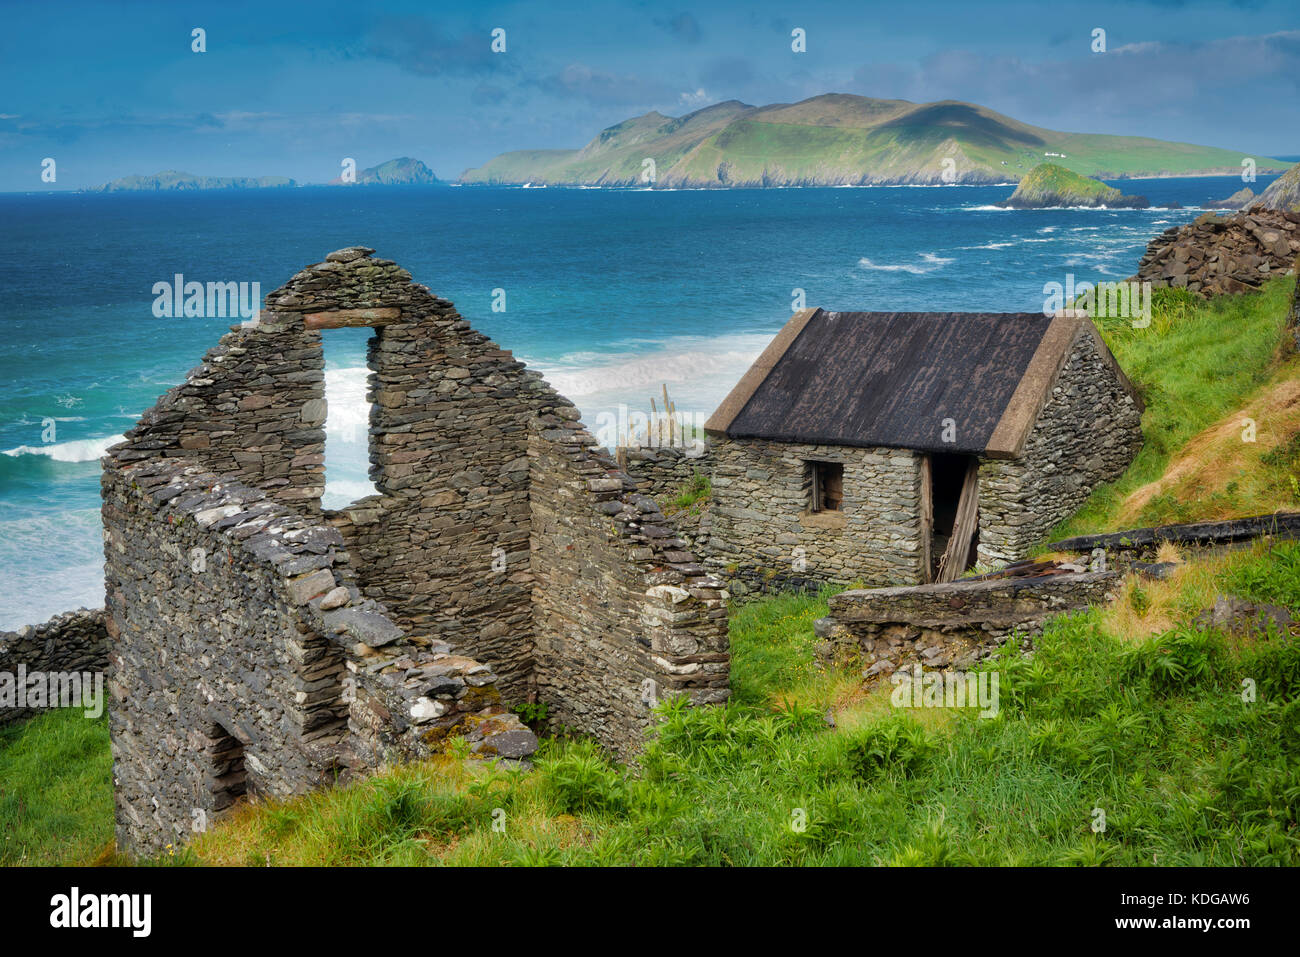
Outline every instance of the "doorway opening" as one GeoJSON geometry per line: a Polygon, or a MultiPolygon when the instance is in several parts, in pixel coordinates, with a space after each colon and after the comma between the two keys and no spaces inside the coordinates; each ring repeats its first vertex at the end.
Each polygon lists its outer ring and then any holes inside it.
{"type": "Polygon", "coordinates": [[[926,583],[952,581],[975,565],[978,541],[978,460],[975,456],[947,453],[932,453],[922,459],[922,525],[925,579],[926,583]]]}
{"type": "Polygon", "coordinates": [[[213,796],[212,814],[219,817],[235,804],[252,793],[245,765],[245,750],[243,744],[219,724],[213,722],[208,731],[209,742],[207,747],[208,765],[208,786],[213,796]]]}

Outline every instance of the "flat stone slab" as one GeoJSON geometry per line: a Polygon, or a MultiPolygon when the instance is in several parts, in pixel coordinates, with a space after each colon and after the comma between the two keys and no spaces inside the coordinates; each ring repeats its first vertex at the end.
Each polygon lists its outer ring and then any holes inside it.
{"type": "Polygon", "coordinates": [[[326,612],[322,615],[327,628],[333,632],[346,634],[371,648],[381,647],[403,637],[404,632],[385,616],[355,608],[343,608],[326,612]]]}
{"type": "Polygon", "coordinates": [[[400,318],[400,309],[396,307],[366,308],[334,310],[304,314],[303,319],[305,329],[313,330],[352,327],[371,327],[388,324],[400,318]]]}

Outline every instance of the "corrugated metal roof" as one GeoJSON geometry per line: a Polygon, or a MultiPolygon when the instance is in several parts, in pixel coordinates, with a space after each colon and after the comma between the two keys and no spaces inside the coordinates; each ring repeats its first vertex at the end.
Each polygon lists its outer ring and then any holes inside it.
{"type": "Polygon", "coordinates": [[[724,430],[728,436],[817,444],[896,447],[925,451],[983,453],[1053,320],[1039,313],[920,313],[826,312],[815,311],[724,430]],[[944,442],[944,419],[953,419],[954,442],[944,442]]]}

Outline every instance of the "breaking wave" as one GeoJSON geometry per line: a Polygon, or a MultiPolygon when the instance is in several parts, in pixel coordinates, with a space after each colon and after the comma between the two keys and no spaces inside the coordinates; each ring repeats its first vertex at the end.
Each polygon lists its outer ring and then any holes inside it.
{"type": "Polygon", "coordinates": [[[865,257],[861,258],[858,263],[859,268],[873,271],[896,272],[905,272],[910,274],[919,275],[935,271],[956,260],[949,257],[941,257],[933,253],[926,252],[921,254],[922,264],[878,264],[865,257]]]}
{"type": "Polygon", "coordinates": [[[25,455],[35,455],[44,456],[60,462],[70,463],[96,461],[105,454],[108,448],[124,440],[123,435],[109,437],[81,439],[35,446],[23,445],[7,450],[3,450],[2,454],[16,458],[25,455]]]}

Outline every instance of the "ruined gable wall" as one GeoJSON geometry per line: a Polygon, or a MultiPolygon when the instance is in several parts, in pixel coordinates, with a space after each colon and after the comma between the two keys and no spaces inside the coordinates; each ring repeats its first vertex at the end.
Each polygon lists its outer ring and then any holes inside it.
{"type": "Polygon", "coordinates": [[[532,520],[531,561],[534,578],[537,694],[554,722],[587,733],[620,755],[628,756],[640,749],[653,706],[667,696],[685,695],[694,705],[721,702],[730,694],[726,594],[721,581],[709,575],[668,523],[652,497],[640,493],[633,478],[619,470],[615,461],[598,448],[570,402],[539,382],[537,415],[529,439],[532,520]]]}
{"type": "Polygon", "coordinates": [[[166,843],[178,843],[219,816],[235,799],[218,778],[227,770],[257,793],[280,795],[298,793],[401,760],[424,757],[442,749],[451,735],[464,737],[477,755],[520,758],[536,750],[536,736],[503,706],[492,669],[434,640],[405,634],[376,603],[360,595],[339,532],[272,501],[260,490],[228,481],[180,458],[107,469],[103,478],[108,612],[105,631],[113,637],[110,724],[114,755],[119,846],[130,852],[157,851],[166,843]],[[242,744],[242,768],[233,767],[228,754],[242,744]]]}
{"type": "Polygon", "coordinates": [[[712,567],[743,588],[815,587],[824,582],[847,584],[857,581],[873,585],[913,584],[921,580],[920,456],[908,450],[856,448],[717,438],[709,454],[714,467],[710,535],[704,550],[712,567]],[[804,460],[839,462],[844,464],[842,509],[809,515],[804,460]]]}
{"type": "MultiPolygon", "coordinates": [[[[303,341],[340,325],[375,328],[370,345],[371,475],[378,492],[325,517],[332,567],[350,602],[380,600],[381,623],[340,619],[352,607],[321,611],[316,593],[292,623],[344,646],[345,677],[336,706],[346,705],[348,732],[331,760],[356,769],[436,750],[449,734],[464,735],[480,753],[522,756],[537,742],[500,704],[501,693],[517,701],[541,693],[560,721],[624,752],[638,747],[652,701],[681,692],[700,704],[727,696],[726,594],[663,525],[658,508],[605,456],[595,453],[572,405],[458,315],[452,304],[411,283],[407,271],[356,246],[332,254],[268,296],[257,335],[303,341]],[[598,594],[587,587],[594,568],[610,583],[598,594]]],[[[144,554],[110,584],[111,612],[122,619],[171,607],[161,588],[181,594],[178,628],[144,630],[119,644],[136,660],[134,681],[145,687],[143,661],[179,640],[215,649],[214,676],[254,673],[224,656],[237,635],[211,636],[214,607],[190,608],[190,582],[164,575],[156,590],[138,585],[147,572],[144,554]]],[[[185,412],[164,401],[153,424],[170,426],[178,440],[148,444],[142,434],[107,465],[105,520],[115,541],[164,541],[184,555],[188,541],[171,542],[158,523],[113,505],[126,470],[189,465],[175,450],[189,433],[185,412]]],[[[208,603],[230,600],[248,614],[283,615],[270,592],[248,593],[267,572],[252,565],[225,581],[209,581],[208,603]]],[[[165,737],[165,727],[150,725],[159,707],[146,701],[118,737],[165,737]]],[[[221,496],[262,494],[207,472],[203,477],[221,496]]],[[[258,702],[241,695],[230,720],[258,702]]],[[[228,382],[199,382],[182,387],[228,389],[228,382]]],[[[163,668],[168,685],[191,677],[163,668]]],[[[291,528],[310,519],[288,512],[291,528]]]]}
{"type": "Polygon", "coordinates": [[[410,632],[453,643],[458,652],[492,664],[508,697],[523,700],[532,694],[531,576],[528,565],[529,512],[526,428],[533,409],[529,396],[536,376],[458,315],[453,304],[410,282],[410,273],[390,261],[372,258],[367,247],[355,247],[329,254],[325,262],[308,267],[267,297],[267,308],[287,321],[313,329],[352,324],[376,328],[368,348],[371,478],[378,492],[327,516],[349,543],[362,592],[386,605],[397,621],[410,632]]]}
{"type": "Polygon", "coordinates": [[[1097,485],[1120,478],[1142,445],[1140,409],[1096,346],[1092,334],[1081,329],[1019,459],[981,461],[979,478],[980,515],[978,555],[981,561],[998,564],[1022,559],[1045,538],[1052,528],[1079,508],[1097,485]]]}
{"type": "Polygon", "coordinates": [[[265,490],[274,499],[306,512],[317,512],[324,483],[324,362],[319,333],[294,325],[283,326],[265,320],[258,325],[235,328],[226,333],[180,386],[170,389],[110,453],[120,464],[159,458],[184,457],[212,471],[265,490]]]}

